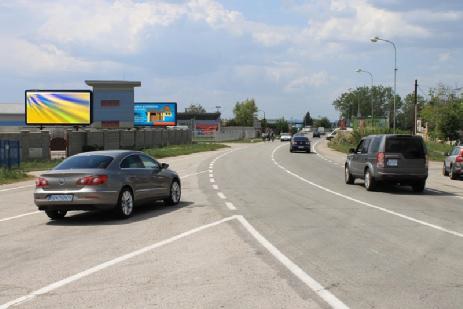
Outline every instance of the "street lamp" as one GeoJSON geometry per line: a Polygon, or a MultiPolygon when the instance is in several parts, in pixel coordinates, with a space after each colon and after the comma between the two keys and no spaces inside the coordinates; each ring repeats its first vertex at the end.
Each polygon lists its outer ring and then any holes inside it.
{"type": "MultiPolygon", "coordinates": [[[[370,75],[371,83],[371,88],[373,92],[373,74],[371,72],[364,70],[363,70],[359,68],[354,72],[361,73],[365,73],[370,75]]],[[[373,98],[371,98],[371,113],[372,123],[372,127],[374,127],[374,107],[373,98]]]]}
{"type": "Polygon", "coordinates": [[[393,107],[394,111],[393,112],[393,128],[394,134],[396,131],[396,91],[397,77],[396,79],[397,73],[397,51],[395,43],[389,40],[384,39],[377,37],[379,36],[374,36],[376,37],[370,38],[371,42],[375,43],[379,41],[383,41],[391,44],[394,48],[394,90],[393,107]]]}

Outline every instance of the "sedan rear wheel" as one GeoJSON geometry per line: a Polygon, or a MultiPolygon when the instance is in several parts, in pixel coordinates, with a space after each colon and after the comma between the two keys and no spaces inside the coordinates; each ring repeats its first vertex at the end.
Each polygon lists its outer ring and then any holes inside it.
{"type": "Polygon", "coordinates": [[[127,188],[125,188],[121,191],[116,209],[116,212],[119,217],[124,219],[129,217],[131,216],[133,212],[134,200],[132,192],[127,188]]]}
{"type": "Polygon", "coordinates": [[[177,181],[179,180],[174,180],[171,185],[169,198],[168,198],[164,200],[167,205],[176,205],[180,202],[181,194],[181,187],[179,182],[177,181]]]}
{"type": "Polygon", "coordinates": [[[64,218],[67,213],[67,211],[65,210],[47,210],[45,211],[48,217],[53,220],[59,220],[64,218]]]}

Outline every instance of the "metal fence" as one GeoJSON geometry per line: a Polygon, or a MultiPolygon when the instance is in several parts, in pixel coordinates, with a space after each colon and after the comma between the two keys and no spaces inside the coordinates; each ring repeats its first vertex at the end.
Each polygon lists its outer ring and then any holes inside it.
{"type": "Polygon", "coordinates": [[[19,167],[20,163],[20,142],[18,141],[6,140],[0,140],[0,167],[9,168],[15,167],[19,167]]]}

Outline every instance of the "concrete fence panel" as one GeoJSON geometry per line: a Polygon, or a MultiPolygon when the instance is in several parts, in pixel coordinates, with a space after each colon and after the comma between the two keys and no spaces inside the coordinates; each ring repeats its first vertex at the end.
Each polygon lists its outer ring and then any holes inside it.
{"type": "Polygon", "coordinates": [[[135,149],[139,150],[144,148],[145,131],[139,130],[138,129],[135,133],[135,149]]]}
{"type": "Polygon", "coordinates": [[[125,149],[134,149],[135,147],[135,131],[129,130],[131,131],[120,131],[120,148],[125,149]]]}
{"type": "Polygon", "coordinates": [[[84,150],[84,146],[86,145],[86,132],[82,131],[74,131],[70,130],[68,131],[67,132],[67,139],[68,143],[67,156],[71,156],[80,153],[84,150]]]}
{"type": "Polygon", "coordinates": [[[104,150],[120,149],[120,131],[118,130],[107,130],[109,131],[104,131],[104,150]]]}
{"type": "Polygon", "coordinates": [[[104,147],[104,132],[102,131],[87,131],[87,140],[86,145],[90,146],[94,146],[98,149],[103,149],[104,147]]]}

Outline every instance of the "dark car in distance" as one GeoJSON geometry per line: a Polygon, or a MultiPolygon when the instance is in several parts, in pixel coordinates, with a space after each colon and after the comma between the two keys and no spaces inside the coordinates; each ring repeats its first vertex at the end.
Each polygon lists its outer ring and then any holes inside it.
{"type": "Polygon", "coordinates": [[[123,150],[108,150],[82,153],[69,157],[50,171],[43,173],[36,181],[36,188],[34,194],[34,201],[39,210],[45,211],[52,220],[62,219],[68,211],[77,210],[113,210],[119,217],[124,218],[130,217],[135,206],[140,203],[164,200],[166,204],[175,205],[179,203],[181,195],[181,185],[179,175],[168,168],[168,164],[158,162],[143,152],[123,150]]]}
{"type": "Polygon", "coordinates": [[[318,128],[314,130],[313,133],[313,138],[317,137],[320,138],[321,134],[319,130],[318,129],[318,128]]]}
{"type": "Polygon", "coordinates": [[[425,144],[423,140],[420,136],[405,135],[370,135],[361,140],[356,149],[351,149],[345,164],[345,182],[348,184],[353,184],[356,178],[364,179],[365,183],[365,188],[369,191],[374,190],[378,183],[391,183],[403,185],[411,185],[415,192],[423,192],[428,175],[428,164],[425,144]]]}
{"type": "Polygon", "coordinates": [[[311,144],[309,138],[303,135],[296,135],[291,139],[290,146],[290,152],[294,152],[299,151],[310,153],[311,151],[311,144]]]}

